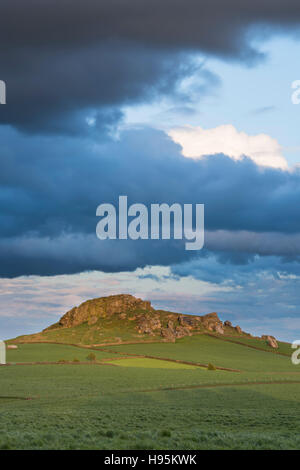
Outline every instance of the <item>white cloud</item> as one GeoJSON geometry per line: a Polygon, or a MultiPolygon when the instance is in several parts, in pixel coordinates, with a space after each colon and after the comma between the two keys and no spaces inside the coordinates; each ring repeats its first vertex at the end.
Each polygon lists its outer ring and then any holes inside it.
{"type": "Polygon", "coordinates": [[[287,161],[282,154],[282,150],[277,140],[265,134],[260,134],[252,136],[248,135],[244,132],[238,132],[234,126],[230,125],[223,125],[210,129],[204,129],[199,126],[197,127],[188,126],[180,128],[176,128],[169,131],[168,134],[174,141],[182,146],[182,152],[184,156],[189,158],[198,159],[206,155],[212,155],[222,153],[230,157],[235,160],[240,160],[245,156],[249,157],[259,166],[278,168],[286,170],[288,167],[287,161]]]}

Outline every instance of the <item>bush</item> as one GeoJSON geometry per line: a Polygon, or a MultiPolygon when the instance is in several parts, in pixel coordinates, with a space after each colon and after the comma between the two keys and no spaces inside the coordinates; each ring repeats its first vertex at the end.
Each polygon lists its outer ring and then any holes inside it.
{"type": "Polygon", "coordinates": [[[73,363],[78,363],[81,361],[77,358],[74,358],[73,361],[73,363]]]}
{"type": "Polygon", "coordinates": [[[213,364],[209,363],[207,369],[208,370],[212,371],[216,371],[217,370],[215,366],[213,364]]]}
{"type": "Polygon", "coordinates": [[[68,362],[64,359],[59,359],[58,363],[59,362],[60,363],[64,363],[68,362]]]}
{"type": "Polygon", "coordinates": [[[94,353],[90,353],[87,357],[87,360],[91,361],[95,361],[96,359],[96,355],[94,353]]]}
{"type": "Polygon", "coordinates": [[[171,431],[167,430],[162,430],[160,434],[162,438],[163,437],[171,437],[171,431]]]}

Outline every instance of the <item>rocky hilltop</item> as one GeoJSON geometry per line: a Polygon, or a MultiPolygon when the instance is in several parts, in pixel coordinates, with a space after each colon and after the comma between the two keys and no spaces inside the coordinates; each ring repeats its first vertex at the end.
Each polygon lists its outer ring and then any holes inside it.
{"type": "Polygon", "coordinates": [[[222,323],[216,312],[201,316],[187,315],[157,310],[152,307],[150,301],[145,301],[130,295],[121,294],[89,300],[67,312],[57,323],[44,330],[44,332],[61,328],[71,328],[86,324],[90,326],[96,325],[103,326],[103,320],[127,320],[135,326],[135,330],[141,335],[155,336],[159,335],[169,341],[186,336],[190,336],[194,332],[200,332],[205,330],[218,333],[222,335],[229,330],[241,334],[242,330],[238,326],[233,328],[230,322],[222,323]]]}
{"type": "Polygon", "coordinates": [[[126,316],[126,313],[133,312],[137,312],[141,313],[146,312],[155,312],[149,301],[144,301],[131,295],[126,295],[122,294],[120,295],[116,295],[89,300],[85,302],[78,307],[74,307],[64,315],[55,326],[58,327],[74,327],[86,322],[90,325],[94,325],[101,319],[116,315],[122,315],[125,320],[126,316]]]}
{"type": "MultiPolygon", "coordinates": [[[[96,345],[127,342],[152,341],[163,341],[174,342],[176,339],[202,333],[226,336],[252,336],[242,331],[239,326],[234,326],[228,321],[222,322],[216,312],[203,315],[189,315],[154,309],[150,301],[146,301],[127,294],[121,294],[89,300],[65,313],[58,322],[37,334],[20,337],[19,341],[50,341],[70,343],[96,345]]],[[[276,340],[272,337],[265,337],[265,341],[269,342],[270,347],[276,348],[276,340]]]]}

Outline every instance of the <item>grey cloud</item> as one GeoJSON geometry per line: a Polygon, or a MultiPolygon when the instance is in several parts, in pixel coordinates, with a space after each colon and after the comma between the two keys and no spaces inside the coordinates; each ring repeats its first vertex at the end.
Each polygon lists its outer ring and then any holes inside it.
{"type": "Polygon", "coordinates": [[[206,232],[206,241],[205,245],[208,250],[213,251],[225,251],[233,253],[256,254],[263,256],[275,255],[289,257],[300,257],[300,233],[294,234],[289,234],[277,232],[265,232],[259,233],[255,232],[239,231],[221,231],[210,232],[206,232]]]}
{"type": "Polygon", "coordinates": [[[274,256],[299,261],[300,206],[300,171],[291,172],[271,169],[262,170],[247,158],[237,162],[223,155],[211,156],[198,161],[185,158],[181,155],[179,146],[175,144],[162,132],[145,129],[122,133],[119,141],[104,141],[98,144],[89,139],[71,139],[38,137],[32,138],[20,135],[12,130],[1,131],[2,157],[0,161],[0,276],[15,276],[23,274],[44,274],[70,273],[96,269],[107,271],[130,270],[149,264],[171,265],[184,262],[197,254],[185,250],[182,242],[148,241],[101,242],[96,239],[95,230],[97,222],[96,209],[99,204],[106,202],[118,205],[118,195],[127,195],[129,204],[140,202],[148,205],[152,203],[204,203],[207,235],[205,248],[207,252],[216,252],[222,264],[247,265],[257,256],[274,256]]]}
{"type": "Polygon", "coordinates": [[[176,276],[192,276],[197,279],[217,284],[223,284],[229,286],[244,286],[263,281],[285,280],[299,286],[300,278],[300,266],[299,259],[291,258],[283,258],[279,256],[262,256],[253,254],[251,258],[247,256],[242,260],[243,253],[240,253],[241,257],[236,264],[234,257],[235,253],[231,254],[229,249],[226,253],[212,252],[205,250],[195,258],[172,266],[172,273],[176,276]]]}

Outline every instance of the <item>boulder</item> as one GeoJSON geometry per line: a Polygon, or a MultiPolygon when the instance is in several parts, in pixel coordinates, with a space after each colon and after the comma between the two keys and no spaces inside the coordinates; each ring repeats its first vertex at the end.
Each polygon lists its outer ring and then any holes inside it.
{"type": "Polygon", "coordinates": [[[217,324],[214,327],[213,331],[214,331],[219,334],[223,335],[224,334],[224,330],[222,326],[223,325],[217,324]]]}
{"type": "Polygon", "coordinates": [[[229,321],[225,321],[224,324],[225,327],[232,327],[232,323],[229,321]]]}
{"type": "Polygon", "coordinates": [[[175,334],[177,338],[181,338],[187,336],[191,336],[191,332],[189,328],[181,326],[177,326],[175,330],[175,334]]]}
{"type": "Polygon", "coordinates": [[[216,312],[212,312],[212,313],[207,314],[201,317],[201,321],[204,322],[206,321],[210,323],[211,322],[215,322],[213,323],[220,322],[221,324],[221,320],[219,318],[217,313],[216,312]]]}
{"type": "Polygon", "coordinates": [[[241,330],[240,326],[237,325],[235,328],[235,329],[238,334],[242,334],[242,328],[241,330]]]}
{"type": "Polygon", "coordinates": [[[161,331],[161,336],[165,339],[169,341],[175,342],[175,336],[174,331],[169,328],[162,328],[161,331]]]}
{"type": "Polygon", "coordinates": [[[141,333],[146,334],[155,335],[155,331],[161,329],[161,324],[160,319],[158,315],[152,316],[148,315],[150,316],[143,316],[139,319],[137,328],[140,334],[141,333]]]}
{"type": "Polygon", "coordinates": [[[273,336],[268,335],[264,335],[263,334],[262,339],[266,341],[269,346],[274,349],[278,349],[278,344],[276,338],[273,336]]]}
{"type": "Polygon", "coordinates": [[[179,324],[184,327],[187,327],[192,328],[198,326],[200,320],[198,317],[194,316],[186,316],[180,315],[178,318],[179,324]]]}

